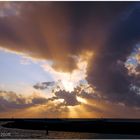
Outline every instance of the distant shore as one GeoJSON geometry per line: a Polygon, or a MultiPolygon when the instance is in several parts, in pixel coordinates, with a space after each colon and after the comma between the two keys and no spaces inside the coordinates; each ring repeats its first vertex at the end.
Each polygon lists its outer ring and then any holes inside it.
{"type": "Polygon", "coordinates": [[[0,119],[0,138],[6,138],[10,139],[11,138],[17,139],[21,138],[26,139],[26,138],[35,139],[49,139],[90,139],[101,138],[99,139],[107,138],[105,139],[122,138],[129,138],[133,139],[137,138],[140,139],[140,132],[139,134],[140,128],[140,120],[136,120],[110,119],[0,119]],[[46,133],[46,129],[48,129],[48,136],[46,133]]]}
{"type": "Polygon", "coordinates": [[[0,119],[0,121],[12,121],[8,123],[3,125],[4,127],[11,128],[27,129],[32,130],[36,130],[57,131],[76,132],[84,132],[95,133],[114,134],[129,134],[140,135],[140,119],[11,119],[3,120],[5,119],[0,119]]]}

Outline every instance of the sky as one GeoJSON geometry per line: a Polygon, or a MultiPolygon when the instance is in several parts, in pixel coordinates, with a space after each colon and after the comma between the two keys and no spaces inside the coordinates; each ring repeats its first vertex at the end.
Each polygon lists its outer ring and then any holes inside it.
{"type": "Polygon", "coordinates": [[[41,2],[0,2],[0,118],[86,118],[140,118],[140,25],[140,2],[46,2],[41,2]]]}

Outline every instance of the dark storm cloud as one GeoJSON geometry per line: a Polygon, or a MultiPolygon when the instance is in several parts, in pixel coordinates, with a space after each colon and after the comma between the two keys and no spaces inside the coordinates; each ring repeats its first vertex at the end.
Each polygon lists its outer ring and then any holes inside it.
{"type": "Polygon", "coordinates": [[[76,98],[76,93],[74,92],[70,92],[72,93],[68,92],[64,91],[65,90],[61,90],[57,92],[55,92],[55,96],[59,99],[64,99],[64,101],[65,105],[70,106],[74,106],[80,104],[76,98]]]}
{"type": "MultiPolygon", "coordinates": [[[[103,35],[108,32],[106,31],[115,18],[127,5],[127,3],[94,3],[87,2],[89,3],[80,2],[82,3],[68,2],[35,2],[37,3],[29,2],[22,2],[14,4],[21,8],[17,9],[20,14],[13,16],[9,15],[5,17],[0,19],[0,43],[1,47],[4,47],[14,51],[25,53],[33,57],[44,59],[50,59],[54,61],[53,67],[59,70],[68,71],[72,71],[76,67],[75,60],[71,55],[79,55],[81,51],[88,49],[94,46],[99,46],[107,35],[103,35]]],[[[5,2],[6,4],[0,3],[1,7],[8,5],[11,11],[12,7],[12,3],[5,2]]],[[[5,11],[9,9],[5,8],[5,11]]]]}
{"type": "Polygon", "coordinates": [[[100,54],[96,59],[91,67],[89,71],[89,75],[88,80],[97,87],[97,88],[103,95],[107,96],[109,100],[125,102],[124,103],[128,105],[140,106],[140,96],[138,95],[134,92],[130,91],[130,84],[132,84],[135,80],[135,82],[140,80],[139,78],[128,76],[128,70],[124,67],[124,64],[127,58],[131,53],[135,47],[136,43],[138,43],[140,39],[140,18],[139,20],[140,12],[140,7],[135,7],[137,8],[133,8],[133,10],[129,16],[124,20],[119,22],[113,29],[111,33],[111,37],[109,38],[107,43],[103,50],[101,50],[100,54]],[[121,62],[123,65],[121,65],[117,62],[121,62]]]}
{"type": "MultiPolygon", "coordinates": [[[[109,100],[119,102],[121,101],[129,105],[140,106],[140,96],[134,92],[130,91],[130,85],[133,81],[138,82],[140,79],[135,77],[129,76],[127,70],[124,66],[127,57],[132,51],[135,45],[139,42],[140,36],[140,11],[139,2],[69,2],[35,2],[37,3],[29,2],[22,2],[18,3],[20,6],[20,14],[14,16],[9,15],[5,17],[0,17],[0,46],[17,52],[21,52],[40,59],[49,59],[54,61],[53,67],[58,70],[65,71],[71,71],[77,66],[73,55],[79,55],[82,51],[89,50],[95,52],[95,56],[91,62],[88,71],[88,75],[87,79],[91,84],[95,86],[97,90],[102,96],[106,96],[109,100]]],[[[64,98],[69,105],[69,100],[65,97],[66,93],[55,93],[60,97],[64,98]]],[[[74,94],[72,94],[73,105],[76,101],[74,94]]]]}

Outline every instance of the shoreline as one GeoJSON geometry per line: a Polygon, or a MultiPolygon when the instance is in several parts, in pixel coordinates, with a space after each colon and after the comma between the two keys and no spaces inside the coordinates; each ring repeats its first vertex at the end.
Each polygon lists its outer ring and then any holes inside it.
{"type": "Polygon", "coordinates": [[[24,129],[10,128],[6,128],[2,127],[2,129],[0,126],[0,130],[3,130],[3,132],[7,133],[7,132],[11,134],[8,136],[0,136],[1,139],[105,139],[103,138],[107,139],[111,139],[115,138],[116,140],[116,138],[121,139],[127,139],[129,138],[134,139],[138,139],[136,138],[140,139],[140,136],[136,135],[128,135],[112,134],[105,134],[91,133],[81,132],[83,133],[76,132],[72,132],[56,131],[49,131],[49,133],[47,136],[46,133],[44,130],[32,130],[24,129]]]}
{"type": "MultiPolygon", "coordinates": [[[[56,131],[75,132],[84,132],[91,133],[110,134],[127,134],[136,135],[140,135],[140,119],[11,119],[6,121],[10,123],[4,124],[1,126],[8,128],[14,128],[32,130],[37,130],[56,131]]],[[[0,121],[2,121],[1,118],[0,121]]]]}

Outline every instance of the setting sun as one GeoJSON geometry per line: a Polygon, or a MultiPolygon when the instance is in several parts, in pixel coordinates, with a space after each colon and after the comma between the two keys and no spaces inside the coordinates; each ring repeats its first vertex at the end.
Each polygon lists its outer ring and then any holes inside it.
{"type": "Polygon", "coordinates": [[[72,81],[68,80],[64,80],[66,79],[62,80],[62,84],[63,84],[65,90],[69,92],[75,91],[74,90],[74,83],[72,81]]]}

